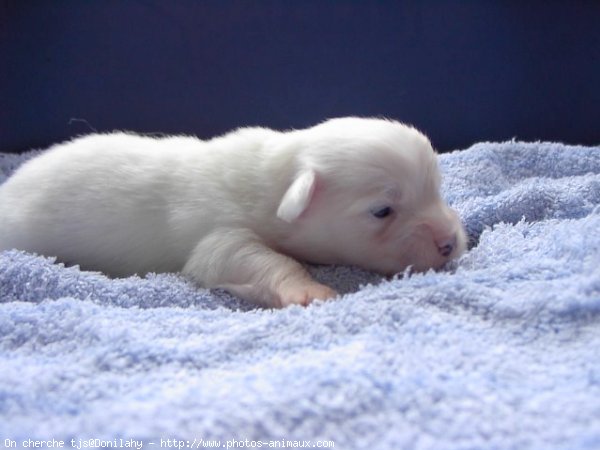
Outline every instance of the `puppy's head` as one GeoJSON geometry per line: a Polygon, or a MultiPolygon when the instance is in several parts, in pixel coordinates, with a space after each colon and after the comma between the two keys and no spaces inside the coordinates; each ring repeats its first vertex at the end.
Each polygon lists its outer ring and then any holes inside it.
{"type": "Polygon", "coordinates": [[[397,122],[379,119],[344,118],[330,120],[315,127],[293,133],[294,145],[297,149],[298,170],[294,180],[281,201],[277,214],[279,218],[291,224],[292,231],[281,245],[287,251],[298,258],[317,263],[354,265],[385,274],[396,274],[410,266],[419,271],[440,267],[463,252],[466,244],[465,232],[455,211],[448,207],[440,195],[440,178],[436,156],[428,139],[416,130],[397,122]]]}

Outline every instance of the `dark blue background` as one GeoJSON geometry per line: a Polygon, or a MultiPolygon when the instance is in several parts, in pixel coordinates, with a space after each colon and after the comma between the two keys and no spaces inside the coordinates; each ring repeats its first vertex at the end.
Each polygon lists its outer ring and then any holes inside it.
{"type": "Polygon", "coordinates": [[[286,1],[132,1],[36,1],[21,0],[0,3],[0,151],[17,151],[39,147],[91,130],[77,119],[84,119],[98,131],[125,129],[143,132],[190,133],[206,138],[246,124],[280,128],[303,127],[337,115],[384,115],[414,124],[428,134],[439,151],[462,148],[480,140],[558,140],[573,143],[596,144],[600,142],[600,1],[286,1]]]}

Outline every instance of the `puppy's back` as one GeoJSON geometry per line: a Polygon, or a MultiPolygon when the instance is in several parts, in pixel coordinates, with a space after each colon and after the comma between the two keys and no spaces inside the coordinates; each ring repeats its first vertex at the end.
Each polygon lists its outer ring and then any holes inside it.
{"type": "MultiPolygon", "coordinates": [[[[144,271],[151,268],[145,262],[155,258],[159,252],[167,250],[166,245],[168,227],[165,206],[177,188],[172,182],[180,171],[186,154],[193,151],[191,138],[179,138],[174,144],[175,151],[170,152],[163,140],[122,133],[92,135],[54,146],[40,156],[25,163],[0,188],[0,250],[15,248],[58,257],[63,260],[80,262],[84,266],[94,267],[116,274],[144,271]]],[[[164,267],[182,263],[163,253],[164,267]]]]}

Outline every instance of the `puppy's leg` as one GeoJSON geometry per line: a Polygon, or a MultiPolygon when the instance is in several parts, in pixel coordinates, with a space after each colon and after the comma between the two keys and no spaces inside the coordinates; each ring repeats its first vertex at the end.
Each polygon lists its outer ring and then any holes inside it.
{"type": "Polygon", "coordinates": [[[328,299],[338,295],[332,289],[313,280],[298,262],[269,248],[252,231],[244,229],[228,229],[213,232],[200,241],[194,249],[183,269],[183,273],[209,288],[223,288],[243,298],[261,306],[275,308],[296,304],[306,305],[315,299],[328,299]]]}

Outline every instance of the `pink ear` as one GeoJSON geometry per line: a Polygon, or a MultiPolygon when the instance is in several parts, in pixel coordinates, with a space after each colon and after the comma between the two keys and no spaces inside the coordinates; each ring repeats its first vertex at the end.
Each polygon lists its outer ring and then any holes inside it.
{"type": "Polygon", "coordinates": [[[316,175],[313,170],[308,169],[299,173],[294,181],[284,195],[277,211],[277,217],[285,221],[290,223],[297,219],[307,208],[313,195],[316,182],[316,175]]]}

